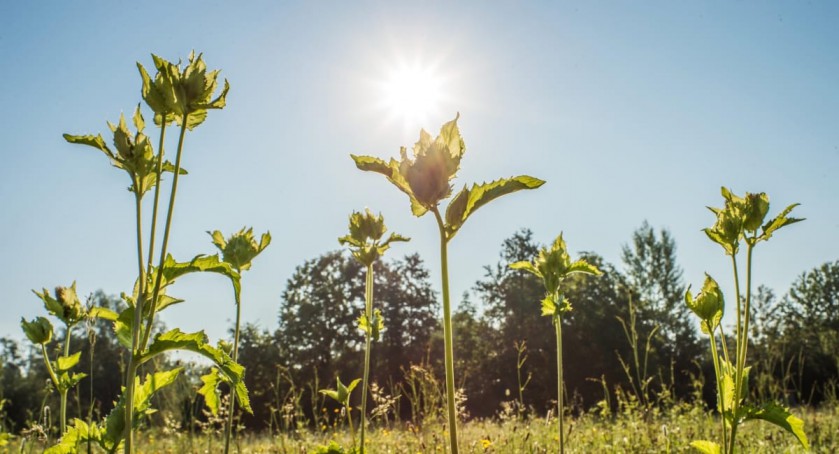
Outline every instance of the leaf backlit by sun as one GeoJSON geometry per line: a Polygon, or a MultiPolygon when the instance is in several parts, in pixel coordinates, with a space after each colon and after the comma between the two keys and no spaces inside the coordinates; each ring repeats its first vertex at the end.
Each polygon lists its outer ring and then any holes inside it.
{"type": "Polygon", "coordinates": [[[390,70],[382,84],[383,105],[393,119],[401,119],[406,127],[416,128],[428,122],[430,117],[438,113],[439,106],[441,99],[442,80],[434,71],[433,67],[425,67],[418,63],[413,64],[403,64],[390,70]]]}

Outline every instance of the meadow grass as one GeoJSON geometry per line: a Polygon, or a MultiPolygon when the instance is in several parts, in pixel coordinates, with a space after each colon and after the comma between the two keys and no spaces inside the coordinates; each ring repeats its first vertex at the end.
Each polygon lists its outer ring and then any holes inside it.
{"type": "MultiPolygon", "coordinates": [[[[700,405],[682,404],[665,411],[654,409],[645,413],[641,411],[605,416],[590,412],[566,419],[567,437],[566,451],[574,453],[620,452],[633,453],[681,453],[693,452],[689,445],[690,441],[712,437],[719,429],[719,420],[700,405]]],[[[461,450],[468,453],[554,453],[559,449],[555,417],[522,419],[503,417],[491,420],[473,420],[460,425],[461,450]]],[[[445,453],[448,436],[445,421],[440,420],[420,428],[409,424],[396,424],[391,427],[371,426],[368,433],[367,450],[371,453],[445,453]]],[[[230,451],[246,453],[288,453],[303,454],[316,452],[317,448],[335,442],[348,452],[352,444],[351,434],[345,429],[326,428],[320,432],[306,429],[274,436],[247,433],[240,436],[230,451]]],[[[140,430],[137,435],[138,453],[214,453],[223,449],[224,439],[222,433],[190,435],[187,431],[164,432],[160,430],[140,430]]],[[[737,440],[738,452],[759,453],[806,453],[797,440],[773,425],[745,423],[737,440]]],[[[811,442],[811,453],[839,453],[839,404],[818,409],[797,407],[796,411],[805,422],[811,442]]],[[[43,446],[36,442],[26,444],[21,451],[19,440],[7,446],[7,452],[41,452],[43,446]]],[[[92,452],[101,452],[94,446],[92,452]]]]}

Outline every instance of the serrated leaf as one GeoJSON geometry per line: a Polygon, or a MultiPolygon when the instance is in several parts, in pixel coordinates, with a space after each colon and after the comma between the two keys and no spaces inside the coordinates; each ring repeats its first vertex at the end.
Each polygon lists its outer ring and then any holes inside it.
{"type": "Polygon", "coordinates": [[[68,371],[79,363],[81,351],[69,356],[62,356],[57,358],[56,365],[56,370],[60,372],[68,371]]]}
{"type": "Polygon", "coordinates": [[[779,405],[772,403],[767,403],[757,409],[753,409],[745,416],[744,420],[753,420],[758,419],[766,421],[784,429],[794,435],[805,449],[809,451],[809,443],[806,435],[804,431],[804,422],[799,418],[791,414],[788,409],[779,405]]]}
{"type": "Polygon", "coordinates": [[[222,373],[229,379],[237,398],[243,409],[252,414],[247,390],[244,383],[244,367],[234,361],[225,353],[209,344],[205,333],[201,331],[194,333],[183,333],[177,328],[170,331],[157,335],[149,346],[147,352],[139,357],[139,364],[145,363],[157,355],[174,350],[183,350],[197,353],[213,361],[222,373]]]}
{"type": "Polygon", "coordinates": [[[699,440],[690,442],[690,446],[694,448],[698,452],[705,454],[721,454],[721,447],[716,443],[710,441],[702,440],[699,440]]]}
{"type": "Polygon", "coordinates": [[[239,273],[234,270],[230,264],[220,260],[218,255],[199,255],[187,262],[176,262],[171,255],[167,255],[163,268],[163,279],[162,286],[168,286],[177,279],[187,274],[195,272],[211,272],[221,274],[230,279],[234,289],[234,296],[237,303],[240,301],[241,286],[239,273]]]}
{"type": "Polygon", "coordinates": [[[220,394],[217,386],[224,381],[221,375],[216,368],[211,368],[209,373],[200,377],[203,384],[198,393],[204,396],[204,402],[214,416],[218,414],[220,407],[220,394]]]}
{"type": "Polygon", "coordinates": [[[552,296],[546,296],[541,302],[542,316],[554,316],[558,314],[557,306],[555,301],[552,296]]]}
{"type": "MultiPolygon", "coordinates": [[[[359,170],[370,171],[382,174],[387,177],[388,180],[409,197],[411,204],[411,209],[414,216],[419,217],[424,215],[429,210],[418,201],[404,176],[399,171],[399,162],[393,159],[386,163],[383,159],[370,156],[350,155],[359,170]]],[[[404,147],[400,150],[404,156],[405,151],[404,147]]]]}
{"type": "Polygon", "coordinates": [[[566,269],[566,274],[577,273],[581,273],[594,275],[598,276],[603,274],[595,265],[590,264],[583,260],[579,260],[573,263],[566,269]]]}
{"type": "Polygon", "coordinates": [[[31,342],[37,345],[45,345],[51,341],[53,334],[53,327],[50,321],[44,317],[39,316],[30,322],[25,320],[24,318],[21,318],[21,327],[24,333],[31,342]]]}
{"type": "Polygon", "coordinates": [[[451,203],[447,209],[446,215],[448,239],[452,238],[469,217],[482,206],[499,197],[524,189],[534,189],[543,185],[545,181],[525,175],[510,178],[497,180],[489,183],[475,184],[469,189],[464,188],[451,203]]]}
{"type": "Polygon", "coordinates": [[[531,262],[527,261],[522,261],[513,263],[509,264],[510,269],[526,271],[535,275],[541,278],[542,276],[538,269],[531,262]]]}
{"type": "Polygon", "coordinates": [[[799,203],[791,204],[786,208],[776,217],[765,224],[762,228],[762,233],[758,240],[766,241],[770,238],[774,232],[781,228],[804,220],[803,218],[787,218],[787,216],[799,203]]]}

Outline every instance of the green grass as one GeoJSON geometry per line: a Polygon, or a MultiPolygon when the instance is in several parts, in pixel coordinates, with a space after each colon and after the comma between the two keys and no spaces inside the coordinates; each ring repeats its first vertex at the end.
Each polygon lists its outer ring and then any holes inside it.
{"type": "MultiPolygon", "coordinates": [[[[645,414],[636,411],[630,414],[605,417],[590,412],[565,421],[569,435],[566,442],[566,451],[576,453],[607,452],[666,453],[692,452],[688,444],[695,439],[712,439],[718,436],[719,422],[703,408],[685,404],[664,412],[654,410],[645,414]]],[[[558,446],[555,419],[537,418],[524,421],[512,418],[490,421],[471,421],[461,425],[460,438],[462,451],[469,453],[554,453],[558,446]]],[[[372,423],[368,438],[368,451],[372,453],[444,453],[448,437],[443,420],[419,428],[409,425],[398,425],[387,429],[372,423]]],[[[333,441],[348,449],[352,442],[348,430],[327,428],[319,432],[305,430],[279,436],[244,434],[238,438],[238,453],[308,453],[333,441]]],[[[224,448],[221,434],[190,436],[187,432],[139,431],[137,438],[138,452],[173,453],[212,453],[224,448]]],[[[839,404],[829,408],[815,409],[797,408],[796,412],[805,422],[814,453],[839,453],[839,404]]],[[[764,424],[745,423],[738,438],[739,452],[758,453],[805,452],[795,439],[776,427],[764,424]]],[[[42,448],[39,443],[26,443],[23,452],[41,452],[42,448]]],[[[19,452],[19,440],[6,447],[8,452],[19,452]]]]}

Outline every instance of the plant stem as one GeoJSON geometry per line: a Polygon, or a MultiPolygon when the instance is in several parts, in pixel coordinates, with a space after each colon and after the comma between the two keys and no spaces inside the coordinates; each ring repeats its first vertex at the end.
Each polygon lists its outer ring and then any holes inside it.
{"type": "Polygon", "coordinates": [[[129,364],[125,380],[126,399],[125,404],[125,454],[133,454],[133,432],[131,428],[133,423],[134,395],[134,379],[138,366],[136,359],[142,349],[140,342],[142,318],[144,307],[146,288],[146,279],[143,255],[142,232],[142,195],[139,191],[139,184],[135,176],[134,188],[138,190],[135,194],[136,228],[137,253],[138,261],[138,274],[139,290],[134,309],[132,329],[132,347],[129,357],[129,364]]]}
{"type": "Polygon", "coordinates": [[[445,356],[445,367],[448,417],[448,421],[451,450],[451,454],[458,454],[457,416],[456,415],[454,381],[453,338],[449,289],[447,259],[447,241],[445,226],[437,208],[432,209],[438,224],[440,237],[441,265],[443,305],[444,338],[445,356]]]}
{"type": "Polygon", "coordinates": [[[141,345],[143,350],[149,339],[156,310],[157,302],[160,293],[163,270],[168,246],[168,242],[173,214],[181,165],[182,152],[188,118],[188,114],[184,113],[183,117],[176,154],[176,161],[173,173],[173,180],[162,243],[154,289],[149,316],[147,320],[145,333],[141,345]]]}
{"type": "MultiPolygon", "coordinates": [[[[66,430],[66,421],[67,399],[68,390],[60,390],[61,399],[60,400],[60,423],[62,437],[66,430]]],[[[69,356],[70,345],[71,339],[71,326],[67,326],[66,331],[65,337],[64,352],[64,357],[69,356]]]]}
{"type": "Polygon", "coordinates": [[[152,273],[152,268],[154,253],[157,219],[160,191],[162,172],[162,167],[164,156],[164,143],[166,127],[165,114],[163,123],[162,121],[158,150],[158,157],[156,171],[156,175],[157,177],[153,202],[152,218],[148,251],[148,260],[147,265],[148,273],[152,273]]]}
{"type": "MultiPolygon", "coordinates": [[[[236,395],[231,386],[229,409],[228,412],[228,419],[226,424],[225,437],[225,446],[224,453],[229,454],[229,448],[234,418],[236,399],[236,395]]],[[[238,362],[238,349],[240,337],[241,304],[241,302],[237,297],[236,306],[236,316],[234,334],[234,343],[232,353],[232,358],[234,362],[238,362]]],[[[236,271],[241,274],[241,268],[236,271]]]]}
{"type": "MultiPolygon", "coordinates": [[[[49,375],[57,391],[58,389],[58,383],[59,385],[58,379],[51,365],[47,350],[45,345],[41,343],[42,352],[45,364],[49,375]]],[[[63,434],[64,432],[63,419],[62,422],[61,433],[63,434]]]]}
{"type": "Polygon", "coordinates": [[[711,350],[713,363],[715,370],[716,382],[717,380],[718,401],[720,412],[723,436],[723,446],[727,446],[727,431],[725,417],[725,410],[721,377],[720,372],[719,358],[716,343],[716,338],[713,332],[710,332],[710,338],[711,350]]]}
{"type": "Polygon", "coordinates": [[[368,327],[366,334],[365,365],[362,386],[362,398],[360,428],[360,453],[364,454],[365,450],[365,427],[367,400],[368,385],[370,365],[372,337],[372,327],[373,287],[374,283],[373,272],[373,266],[372,262],[367,267],[365,299],[365,315],[367,319],[368,327]]]}
{"type": "Polygon", "coordinates": [[[350,428],[352,439],[352,443],[354,447],[356,444],[355,433],[351,412],[351,408],[348,402],[345,406],[347,417],[350,428]]]}
{"type": "Polygon", "coordinates": [[[736,304],[736,320],[737,324],[736,328],[735,365],[735,373],[734,382],[735,386],[731,412],[735,416],[732,420],[732,424],[731,437],[729,441],[729,453],[733,454],[735,445],[736,435],[738,422],[736,416],[740,406],[740,401],[742,382],[742,372],[740,359],[741,347],[743,341],[742,312],[742,305],[740,296],[739,277],[736,255],[731,254],[734,277],[736,304]]]}
{"type": "Polygon", "coordinates": [[[747,260],[746,291],[744,312],[743,344],[741,347],[741,352],[737,354],[740,359],[740,364],[739,364],[741,375],[745,369],[745,365],[748,347],[748,341],[750,317],[751,278],[751,272],[753,244],[749,242],[747,249],[747,260]]]}
{"type": "Polygon", "coordinates": [[[563,378],[562,355],[562,340],[561,319],[557,314],[554,318],[554,322],[556,330],[557,346],[557,368],[558,378],[557,382],[558,386],[558,411],[557,416],[558,420],[559,432],[560,454],[564,454],[564,429],[563,422],[564,416],[563,393],[563,378]]]}

